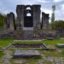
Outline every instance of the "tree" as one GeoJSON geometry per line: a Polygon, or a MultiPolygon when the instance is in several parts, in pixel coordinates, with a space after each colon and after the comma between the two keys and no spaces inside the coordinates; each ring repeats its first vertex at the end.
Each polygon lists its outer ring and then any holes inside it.
{"type": "Polygon", "coordinates": [[[2,28],[4,24],[4,19],[5,21],[6,16],[0,13],[0,28],[2,28]]]}
{"type": "Polygon", "coordinates": [[[58,21],[54,21],[56,22],[51,23],[52,29],[56,30],[63,29],[64,29],[64,21],[60,20],[58,21]]]}

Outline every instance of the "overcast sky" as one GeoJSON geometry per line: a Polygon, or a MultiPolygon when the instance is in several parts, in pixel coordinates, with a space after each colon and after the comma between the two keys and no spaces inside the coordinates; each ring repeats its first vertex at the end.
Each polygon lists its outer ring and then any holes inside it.
{"type": "Polygon", "coordinates": [[[52,9],[52,5],[55,4],[56,6],[55,16],[56,20],[64,20],[64,0],[0,0],[0,14],[1,12],[5,14],[6,14],[10,12],[14,12],[15,14],[16,10],[16,5],[21,4],[25,4],[25,5],[29,4],[33,5],[31,4],[40,4],[41,6],[41,11],[44,12],[51,14],[50,15],[51,18],[52,9]]]}

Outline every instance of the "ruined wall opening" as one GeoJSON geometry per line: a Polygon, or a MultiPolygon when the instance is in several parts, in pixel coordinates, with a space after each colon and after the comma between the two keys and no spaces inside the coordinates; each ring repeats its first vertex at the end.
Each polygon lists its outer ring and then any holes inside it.
{"type": "Polygon", "coordinates": [[[27,13],[26,15],[27,17],[31,16],[31,13],[27,13]]]}
{"type": "Polygon", "coordinates": [[[31,7],[26,7],[24,13],[24,27],[33,27],[33,16],[31,7]]]}
{"type": "Polygon", "coordinates": [[[26,7],[26,10],[31,10],[31,7],[26,7]]]}

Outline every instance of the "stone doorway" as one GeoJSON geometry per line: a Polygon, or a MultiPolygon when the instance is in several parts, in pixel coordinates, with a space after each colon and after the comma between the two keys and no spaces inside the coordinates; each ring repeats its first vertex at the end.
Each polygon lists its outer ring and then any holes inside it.
{"type": "Polygon", "coordinates": [[[29,16],[25,16],[24,19],[24,27],[33,27],[33,17],[29,16]]]}
{"type": "Polygon", "coordinates": [[[28,27],[33,27],[33,13],[32,9],[29,5],[25,7],[24,16],[24,27],[30,28],[28,27]]]}

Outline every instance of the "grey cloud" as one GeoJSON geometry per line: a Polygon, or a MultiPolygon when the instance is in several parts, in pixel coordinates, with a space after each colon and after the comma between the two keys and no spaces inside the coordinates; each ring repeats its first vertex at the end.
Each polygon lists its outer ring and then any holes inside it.
{"type": "Polygon", "coordinates": [[[47,13],[48,11],[50,15],[52,11],[52,5],[55,4],[56,6],[56,11],[60,10],[59,11],[59,12],[56,13],[56,19],[59,19],[59,17],[63,19],[64,19],[63,10],[61,10],[62,8],[62,4],[64,4],[64,0],[58,1],[60,0],[57,0],[55,3],[55,0],[0,0],[0,10],[1,12],[6,13],[12,11],[15,13],[16,9],[15,11],[16,7],[16,5],[19,4],[26,4],[24,5],[29,4],[40,4],[41,6],[42,12],[44,9],[44,11],[48,10],[47,13]],[[61,14],[58,13],[62,12],[61,13],[61,14]]]}

